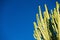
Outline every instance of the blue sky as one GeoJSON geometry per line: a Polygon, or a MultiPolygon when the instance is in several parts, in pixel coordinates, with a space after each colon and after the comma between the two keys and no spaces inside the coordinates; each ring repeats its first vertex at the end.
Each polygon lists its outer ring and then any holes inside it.
{"type": "MultiPolygon", "coordinates": [[[[44,4],[47,4],[49,10],[53,9],[55,6],[55,4],[56,0],[42,0],[44,1],[40,0],[0,0],[0,40],[34,40],[33,33],[34,27],[33,26],[33,22],[36,21],[36,16],[35,18],[36,14],[37,12],[38,14],[38,6],[40,5],[42,9],[42,11],[46,10],[44,8],[44,4]]],[[[56,1],[60,2],[59,0],[56,1]]]]}

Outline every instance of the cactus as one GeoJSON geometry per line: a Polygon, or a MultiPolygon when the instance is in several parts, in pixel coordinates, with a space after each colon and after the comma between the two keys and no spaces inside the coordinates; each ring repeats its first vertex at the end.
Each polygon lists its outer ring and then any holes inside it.
{"type": "Polygon", "coordinates": [[[44,16],[42,16],[42,14],[40,6],[39,7],[39,13],[36,14],[36,18],[37,22],[33,22],[34,26],[34,34],[33,35],[36,40],[60,40],[60,9],[59,11],[60,7],[60,5],[57,1],[56,4],[56,9],[55,7],[53,11],[52,9],[50,14],[48,11],[48,9],[45,3],[44,7],[45,5],[45,11],[43,13],[44,16]]]}

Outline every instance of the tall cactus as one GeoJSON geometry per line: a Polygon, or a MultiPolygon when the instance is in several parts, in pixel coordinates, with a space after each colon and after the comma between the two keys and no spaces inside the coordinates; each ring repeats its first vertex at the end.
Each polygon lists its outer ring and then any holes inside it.
{"type": "Polygon", "coordinates": [[[59,11],[60,7],[60,5],[57,1],[56,4],[56,9],[55,7],[53,11],[52,9],[50,14],[48,11],[48,9],[45,3],[45,7],[44,16],[42,18],[42,14],[40,6],[39,7],[39,15],[37,12],[36,16],[37,22],[33,22],[34,26],[34,34],[33,35],[36,40],[60,40],[60,9],[59,11]]]}

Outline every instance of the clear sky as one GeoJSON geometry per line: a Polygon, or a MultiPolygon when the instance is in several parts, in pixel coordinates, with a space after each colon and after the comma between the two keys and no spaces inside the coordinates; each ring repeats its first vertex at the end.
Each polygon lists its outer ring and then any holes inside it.
{"type": "MultiPolygon", "coordinates": [[[[55,6],[56,0],[0,0],[0,40],[34,40],[33,33],[34,27],[33,26],[33,22],[36,21],[36,16],[35,18],[36,14],[37,12],[38,14],[38,5],[40,5],[43,12],[44,10],[44,4],[47,4],[49,10],[53,9],[55,6]]],[[[59,0],[56,1],[60,2],[59,0]]]]}

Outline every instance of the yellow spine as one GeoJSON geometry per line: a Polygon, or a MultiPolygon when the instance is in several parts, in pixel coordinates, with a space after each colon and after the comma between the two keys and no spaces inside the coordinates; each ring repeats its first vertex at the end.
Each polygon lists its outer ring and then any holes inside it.
{"type": "Polygon", "coordinates": [[[43,37],[43,40],[55,40],[56,39],[56,40],[60,40],[60,13],[59,13],[59,7],[60,7],[60,4],[58,2],[56,2],[56,8],[55,7],[53,11],[51,10],[51,14],[49,14],[49,12],[48,12],[48,8],[47,8],[46,4],[44,5],[45,6],[45,11],[43,12],[44,13],[44,18],[42,17],[42,12],[41,12],[41,9],[39,5],[39,14],[38,13],[36,14],[36,20],[37,20],[37,23],[36,22],[33,22],[34,25],[34,34],[33,35],[36,40],[42,40],[43,37]],[[50,27],[54,30],[51,31],[51,29],[49,29],[50,27]],[[52,26],[50,26],[50,21],[51,21],[51,24],[52,26]],[[54,34],[56,37],[54,37],[54,34]],[[52,18],[52,19],[49,18],[52,18]],[[49,20],[51,20],[49,21],[49,20]]]}

